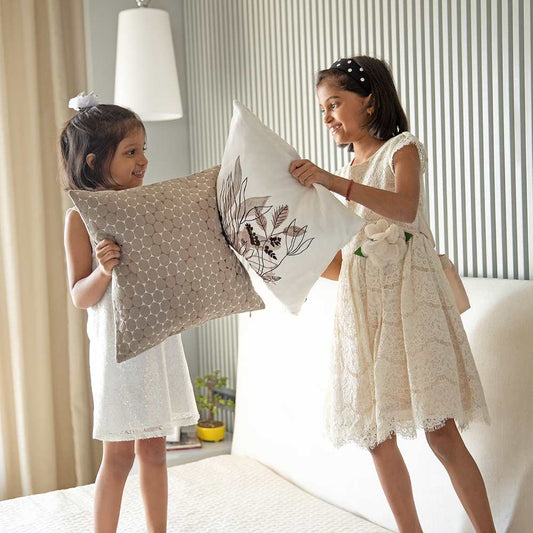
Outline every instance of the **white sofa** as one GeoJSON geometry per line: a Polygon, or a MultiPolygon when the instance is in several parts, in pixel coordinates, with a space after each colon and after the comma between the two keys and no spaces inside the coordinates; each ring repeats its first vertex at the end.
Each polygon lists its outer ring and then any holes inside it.
{"type": "MultiPolygon", "coordinates": [[[[274,302],[268,310],[241,316],[236,418],[232,454],[169,468],[169,532],[215,533],[335,533],[346,532],[377,533],[396,529],[368,453],[351,445],[336,451],[323,436],[323,409],[332,317],[336,284],[322,279],[314,288],[299,318],[286,315],[274,302]]],[[[533,282],[484,279],[464,279],[473,307],[463,315],[493,419],[492,426],[474,425],[463,435],[485,478],[498,532],[525,533],[533,529],[533,476],[531,386],[533,375],[533,282]]],[[[0,532],[7,533],[29,531],[68,533],[91,531],[93,485],[0,502],[0,532]]],[[[399,441],[412,476],[415,497],[424,530],[429,533],[464,533],[472,530],[445,473],[422,437],[414,441],[399,441]]],[[[131,475],[127,482],[119,528],[120,533],[144,531],[144,518],[137,476],[131,475]]]]}

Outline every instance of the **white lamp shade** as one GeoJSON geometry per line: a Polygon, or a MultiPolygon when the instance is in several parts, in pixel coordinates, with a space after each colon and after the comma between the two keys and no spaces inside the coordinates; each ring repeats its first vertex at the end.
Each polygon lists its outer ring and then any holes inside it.
{"type": "Polygon", "coordinates": [[[115,103],[132,110],[138,114],[143,121],[154,121],[178,119],[183,116],[181,99],[171,32],[169,14],[163,10],[142,7],[119,12],[115,82],[115,103]]]}

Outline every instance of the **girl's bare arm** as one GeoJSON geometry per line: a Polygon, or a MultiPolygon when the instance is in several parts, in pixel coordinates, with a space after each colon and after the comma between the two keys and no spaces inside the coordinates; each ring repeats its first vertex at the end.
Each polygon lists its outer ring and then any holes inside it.
{"type": "Polygon", "coordinates": [[[74,304],[77,308],[86,309],[94,305],[101,299],[110,283],[112,268],[120,262],[120,249],[117,244],[108,239],[101,241],[96,248],[96,252],[99,263],[96,269],[92,270],[92,249],[90,239],[81,217],[77,211],[72,210],[67,213],[65,225],[64,242],[66,253],[68,277],[71,296],[74,304]]]}
{"type": "MultiPolygon", "coordinates": [[[[395,191],[389,191],[353,182],[350,192],[350,199],[370,209],[381,216],[395,220],[408,223],[413,222],[417,214],[420,190],[420,163],[417,148],[413,145],[407,145],[395,153],[393,160],[395,179],[395,191]]],[[[314,183],[320,183],[334,192],[343,196],[347,195],[350,180],[341,177],[327,172],[308,160],[293,160],[289,167],[289,172],[304,185],[309,187],[314,183]]]]}
{"type": "MultiPolygon", "coordinates": [[[[413,145],[407,145],[396,153],[393,160],[395,177],[395,191],[388,191],[360,184],[354,182],[350,192],[350,199],[389,219],[410,223],[416,218],[418,208],[420,189],[420,163],[417,148],[413,145]]],[[[348,189],[349,181],[336,176],[330,189],[337,193],[345,195],[348,189]]]]}
{"type": "Polygon", "coordinates": [[[339,250],[331,262],[326,269],[320,276],[334,281],[338,281],[339,276],[342,263],[342,254],[340,250],[339,250]]]}

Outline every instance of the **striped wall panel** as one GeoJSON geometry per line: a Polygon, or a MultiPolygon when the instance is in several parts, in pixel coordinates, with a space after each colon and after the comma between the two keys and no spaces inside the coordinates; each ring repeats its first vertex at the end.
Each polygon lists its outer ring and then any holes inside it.
{"type": "Polygon", "coordinates": [[[192,168],[196,170],[220,162],[230,119],[232,99],[238,98],[306,157],[332,171],[346,162],[346,154],[335,147],[322,126],[313,85],[314,74],[337,57],[359,53],[380,56],[391,65],[413,132],[426,143],[430,162],[426,180],[432,227],[440,250],[448,252],[465,276],[529,279],[533,268],[533,247],[529,243],[533,225],[532,74],[531,32],[532,10],[530,1],[340,0],[186,0],[185,7],[192,168]]]}
{"type": "Polygon", "coordinates": [[[347,154],[334,146],[322,125],[313,83],[315,73],[340,56],[364,54],[379,56],[389,62],[413,132],[426,144],[430,161],[425,183],[430,210],[430,223],[440,252],[447,252],[464,276],[531,279],[533,268],[533,217],[532,6],[528,0],[185,0],[186,33],[192,170],[203,169],[220,161],[231,116],[233,98],[239,99],[298,150],[300,154],[332,172],[347,161],[347,154]]]}
{"type": "MultiPolygon", "coordinates": [[[[237,316],[232,316],[212,321],[198,329],[199,341],[198,345],[199,359],[199,375],[204,375],[219,369],[222,375],[229,378],[227,386],[234,389],[236,388],[236,371],[238,348],[238,331],[237,333],[238,321],[237,316]]],[[[233,410],[222,408],[217,414],[217,419],[224,421],[228,431],[233,432],[233,426],[234,414],[233,410]]]]}

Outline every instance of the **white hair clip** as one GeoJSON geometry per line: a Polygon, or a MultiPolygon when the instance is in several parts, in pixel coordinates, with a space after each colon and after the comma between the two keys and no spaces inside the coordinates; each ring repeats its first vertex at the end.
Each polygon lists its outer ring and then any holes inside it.
{"type": "Polygon", "coordinates": [[[79,111],[82,109],[92,107],[97,105],[100,103],[97,95],[92,92],[85,94],[83,91],[76,96],[70,99],[68,104],[69,108],[76,109],[74,110],[79,111]]]}

